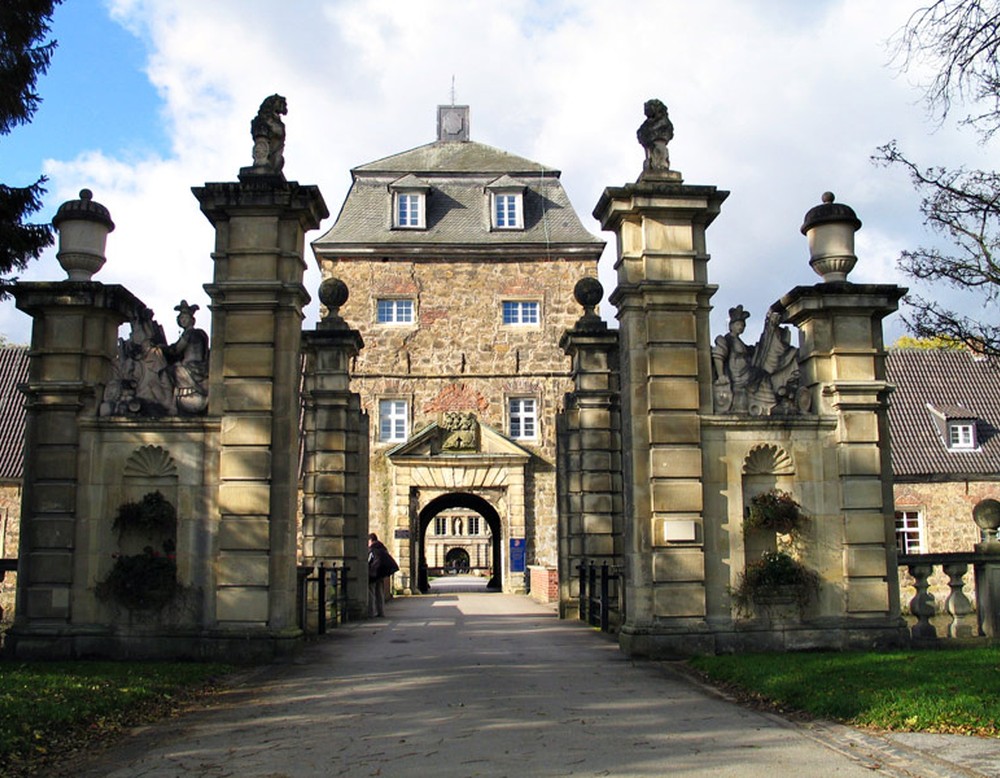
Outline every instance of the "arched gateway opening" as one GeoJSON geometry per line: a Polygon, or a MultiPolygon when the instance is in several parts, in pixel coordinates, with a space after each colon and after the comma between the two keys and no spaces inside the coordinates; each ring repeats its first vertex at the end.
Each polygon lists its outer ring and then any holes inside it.
{"type": "Polygon", "coordinates": [[[414,555],[418,561],[418,589],[423,593],[430,592],[429,571],[438,571],[441,567],[437,562],[443,561],[446,566],[451,565],[458,569],[470,570],[472,559],[468,549],[454,546],[454,536],[443,560],[435,558],[428,553],[430,549],[429,531],[436,519],[454,509],[464,509],[472,512],[483,520],[489,529],[488,533],[469,533],[471,522],[458,520],[453,522],[444,521],[454,529],[460,529],[467,538],[472,538],[489,537],[489,578],[486,589],[493,591],[503,590],[503,564],[501,551],[502,525],[499,513],[487,500],[474,494],[457,492],[441,495],[431,500],[419,513],[416,546],[414,555]]]}
{"type": "Polygon", "coordinates": [[[524,590],[523,575],[524,563],[511,549],[523,549],[527,535],[529,508],[534,498],[526,472],[533,455],[527,450],[469,414],[466,419],[470,434],[461,449],[451,443],[452,431],[434,422],[418,432],[405,443],[389,451],[387,476],[390,484],[388,532],[405,578],[414,582],[417,590],[427,592],[427,537],[429,524],[439,518],[447,519],[453,533],[460,526],[466,532],[472,519],[481,519],[486,526],[480,534],[491,536],[489,556],[490,587],[509,592],[524,590]]]}

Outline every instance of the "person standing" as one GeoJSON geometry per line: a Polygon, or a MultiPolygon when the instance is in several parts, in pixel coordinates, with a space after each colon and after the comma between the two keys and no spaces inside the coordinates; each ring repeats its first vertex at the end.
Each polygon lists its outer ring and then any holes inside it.
{"type": "Polygon", "coordinates": [[[369,553],[368,557],[369,599],[369,618],[383,617],[386,592],[390,577],[399,570],[399,566],[384,544],[379,541],[376,533],[370,533],[368,543],[369,553]]]}

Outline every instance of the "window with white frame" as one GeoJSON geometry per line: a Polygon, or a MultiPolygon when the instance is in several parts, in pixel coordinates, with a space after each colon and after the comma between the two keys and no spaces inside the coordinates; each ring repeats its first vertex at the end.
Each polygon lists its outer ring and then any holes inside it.
{"type": "Polygon", "coordinates": [[[509,433],[511,438],[518,439],[535,439],[537,435],[537,402],[535,398],[515,397],[509,399],[509,433]]]}
{"type": "Polygon", "coordinates": [[[447,534],[447,518],[439,516],[435,517],[434,534],[438,536],[443,536],[447,534]]]}
{"type": "Polygon", "coordinates": [[[376,305],[376,322],[382,324],[412,324],[414,320],[414,301],[410,299],[378,299],[376,305]]]}
{"type": "Polygon", "coordinates": [[[408,405],[406,400],[392,399],[381,399],[379,403],[379,438],[381,442],[400,442],[407,440],[408,405]]]}
{"type": "Polygon", "coordinates": [[[923,522],[919,510],[900,510],[895,512],[895,530],[898,554],[918,554],[923,552],[923,522]]]}
{"type": "Polygon", "coordinates": [[[523,218],[523,195],[519,192],[493,192],[492,196],[493,204],[493,229],[523,229],[524,225],[523,218]]]}
{"type": "Polygon", "coordinates": [[[398,228],[421,229],[425,227],[425,193],[417,191],[396,191],[394,195],[394,226],[398,228]]]}
{"type": "Polygon", "coordinates": [[[468,516],[468,535],[480,535],[480,516],[468,516]]]}
{"type": "Polygon", "coordinates": [[[538,301],[528,300],[504,300],[502,304],[503,325],[538,325],[540,320],[540,305],[538,301]]]}
{"type": "Polygon", "coordinates": [[[948,447],[951,449],[973,449],[976,447],[975,424],[971,421],[952,421],[948,423],[948,447]]]}

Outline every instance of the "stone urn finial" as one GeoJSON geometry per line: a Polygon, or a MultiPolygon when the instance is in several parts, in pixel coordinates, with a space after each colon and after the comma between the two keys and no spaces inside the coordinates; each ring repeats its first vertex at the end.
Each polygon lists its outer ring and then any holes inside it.
{"type": "Polygon", "coordinates": [[[107,236],[115,227],[107,208],[93,200],[93,193],[88,189],[81,189],[79,199],[63,203],[51,222],[59,235],[58,260],[71,281],[90,281],[92,277],[106,263],[105,250],[107,236]]]}
{"type": "Polygon", "coordinates": [[[811,208],[805,215],[801,233],[807,237],[810,251],[810,265],[823,279],[825,283],[844,282],[856,263],[857,258],[854,252],[854,233],[859,230],[862,224],[851,207],[844,204],[834,203],[835,197],[832,192],[825,192],[822,196],[822,204],[811,208]]]}

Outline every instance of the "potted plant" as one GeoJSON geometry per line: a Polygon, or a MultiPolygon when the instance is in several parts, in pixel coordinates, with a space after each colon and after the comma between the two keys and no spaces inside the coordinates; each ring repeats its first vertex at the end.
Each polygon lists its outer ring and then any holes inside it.
{"type": "Polygon", "coordinates": [[[751,497],[744,525],[744,531],[749,531],[757,529],[769,530],[780,534],[788,534],[797,530],[801,527],[803,520],[800,506],[789,493],[778,489],[773,489],[757,494],[751,497]]]}
{"type": "Polygon", "coordinates": [[[129,610],[150,611],[159,611],[178,595],[181,589],[176,577],[176,563],[171,545],[164,543],[164,553],[156,552],[151,546],[147,546],[142,553],[134,555],[115,555],[115,562],[107,578],[98,584],[96,592],[100,598],[115,601],[129,610]]]}
{"type": "Polygon", "coordinates": [[[761,557],[748,564],[736,587],[730,590],[737,613],[746,616],[764,611],[777,604],[794,604],[802,615],[810,600],[818,593],[819,577],[816,572],[807,568],[787,553],[779,551],[766,551],[761,557]]]}
{"type": "Polygon", "coordinates": [[[138,502],[126,502],[120,505],[112,525],[120,537],[127,532],[148,533],[160,534],[166,537],[174,537],[176,530],[176,508],[158,491],[148,493],[138,502]]]}

